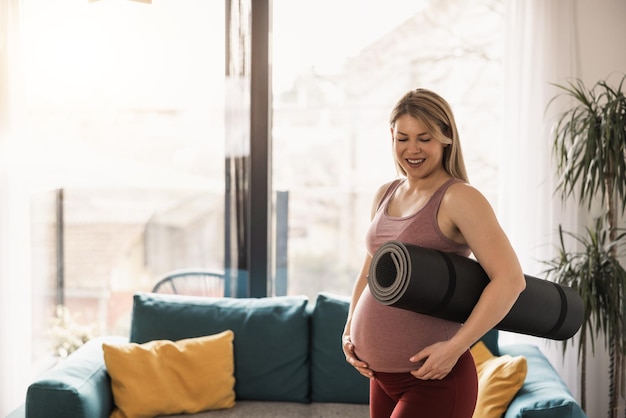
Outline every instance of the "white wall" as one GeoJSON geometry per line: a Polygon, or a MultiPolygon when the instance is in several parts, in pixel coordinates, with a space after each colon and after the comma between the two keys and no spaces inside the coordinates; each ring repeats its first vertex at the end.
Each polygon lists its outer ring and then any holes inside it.
{"type": "Polygon", "coordinates": [[[580,74],[582,79],[586,84],[591,85],[601,79],[605,79],[613,73],[626,74],[626,48],[624,44],[626,37],[626,0],[576,0],[576,8],[579,39],[578,37],[580,64],[580,74]]]}
{"type": "Polygon", "coordinates": [[[28,258],[29,230],[28,206],[26,196],[20,191],[6,171],[0,169],[0,342],[0,410],[0,416],[5,416],[24,402],[27,386],[34,376],[31,367],[31,295],[29,262],[28,258]]]}
{"type": "MultiPolygon", "coordinates": [[[[623,43],[626,38],[626,0],[576,0],[576,20],[578,27],[578,42],[579,72],[580,77],[587,86],[591,86],[601,79],[618,80],[626,71],[626,48],[623,43]]],[[[608,368],[609,362],[607,352],[603,349],[603,345],[600,341],[596,348],[595,358],[588,358],[587,377],[587,413],[590,418],[603,417],[608,415],[608,368]]]]}
{"type": "MultiPolygon", "coordinates": [[[[626,49],[623,44],[626,37],[626,26],[623,22],[626,18],[626,0],[577,0],[577,20],[579,31],[579,39],[580,75],[585,84],[590,86],[601,79],[616,79],[626,72],[626,49]]],[[[588,359],[587,400],[588,404],[587,409],[590,418],[606,416],[608,412],[608,356],[600,344],[596,353],[596,359],[588,359]]]]}
{"type": "Polygon", "coordinates": [[[0,416],[4,417],[8,413],[24,402],[26,387],[31,378],[31,352],[30,348],[31,332],[30,277],[28,253],[29,243],[29,207],[26,193],[7,167],[14,162],[7,160],[8,151],[14,139],[11,122],[19,117],[19,108],[16,104],[14,93],[19,89],[19,60],[18,47],[19,33],[15,26],[19,19],[19,0],[1,0],[0,5],[0,372],[0,416]]]}

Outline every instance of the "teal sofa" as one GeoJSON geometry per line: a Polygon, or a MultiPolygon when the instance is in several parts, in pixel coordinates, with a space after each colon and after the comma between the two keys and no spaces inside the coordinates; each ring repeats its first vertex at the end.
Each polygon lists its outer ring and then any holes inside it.
{"type": "MultiPolygon", "coordinates": [[[[237,400],[235,408],[201,413],[193,417],[231,418],[244,417],[367,417],[369,382],[346,363],[339,343],[348,309],[349,299],[321,292],[314,301],[300,295],[257,299],[209,298],[139,293],[134,296],[130,337],[100,337],[92,340],[33,382],[28,389],[23,413],[13,414],[32,418],[107,418],[114,406],[110,380],[106,370],[102,350],[102,342],[145,342],[158,339],[176,340],[213,334],[229,329],[234,331],[235,389],[237,400]]],[[[498,346],[498,332],[492,331],[482,339],[494,354],[524,355],[528,362],[528,374],[525,382],[503,417],[549,418],[585,418],[584,414],[552,366],[535,345],[498,346]]]]}

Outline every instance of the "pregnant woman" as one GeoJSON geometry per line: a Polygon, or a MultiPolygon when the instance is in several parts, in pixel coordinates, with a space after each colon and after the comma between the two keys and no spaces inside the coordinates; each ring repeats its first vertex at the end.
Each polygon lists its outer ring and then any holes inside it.
{"type": "Polygon", "coordinates": [[[400,177],[379,187],[373,202],[371,224],[366,236],[367,255],[354,286],[350,308],[342,340],[346,360],[362,374],[370,379],[370,418],[471,418],[475,407],[477,394],[477,378],[475,365],[469,350],[472,344],[504,318],[526,285],[517,256],[497,220],[493,210],[483,195],[468,183],[456,126],[450,106],[442,97],[426,89],[408,91],[391,111],[390,126],[393,154],[400,177]],[[464,256],[474,255],[491,280],[465,323],[456,323],[381,304],[375,300],[368,288],[367,276],[373,255],[380,246],[391,239],[464,256]]]}

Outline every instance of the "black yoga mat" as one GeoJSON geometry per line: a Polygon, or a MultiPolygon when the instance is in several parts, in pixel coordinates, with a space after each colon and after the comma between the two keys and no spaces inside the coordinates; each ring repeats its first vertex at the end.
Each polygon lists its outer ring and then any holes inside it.
{"type": "MultiPolygon", "coordinates": [[[[489,279],[479,263],[472,259],[397,241],[388,241],[380,247],[374,255],[370,268],[368,280],[371,293],[380,303],[460,323],[464,322],[472,311],[489,279]]],[[[496,329],[557,340],[565,340],[576,334],[583,323],[583,301],[574,289],[531,276],[525,275],[526,287],[506,317],[495,327],[496,329]]]]}

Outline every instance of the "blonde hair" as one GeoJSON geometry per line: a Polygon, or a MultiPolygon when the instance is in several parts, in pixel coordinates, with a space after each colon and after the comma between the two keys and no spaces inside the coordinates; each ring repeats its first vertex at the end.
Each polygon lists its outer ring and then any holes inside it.
{"type": "MultiPolygon", "coordinates": [[[[459,136],[452,110],[447,101],[437,94],[426,89],[416,89],[408,92],[397,102],[392,111],[389,119],[390,125],[393,128],[397,119],[404,115],[409,115],[421,121],[426,127],[431,136],[446,146],[443,153],[443,168],[453,177],[469,182],[464,163],[459,136]]],[[[406,172],[396,160],[396,167],[401,174],[406,176],[406,172]]]]}

